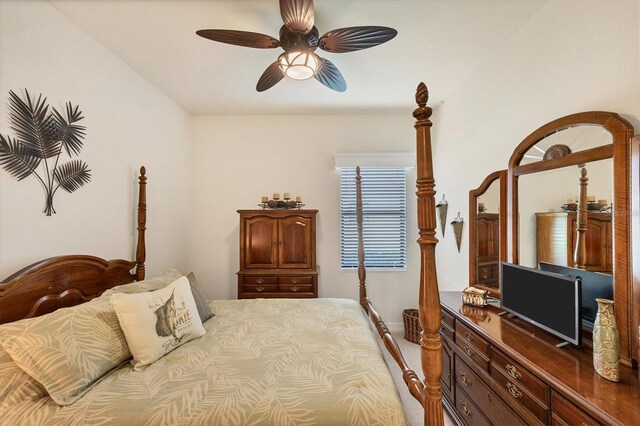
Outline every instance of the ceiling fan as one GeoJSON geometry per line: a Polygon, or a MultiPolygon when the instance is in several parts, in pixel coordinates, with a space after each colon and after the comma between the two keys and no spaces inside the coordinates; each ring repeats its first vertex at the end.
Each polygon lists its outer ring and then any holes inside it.
{"type": "Polygon", "coordinates": [[[341,73],[331,61],[320,57],[313,52],[318,48],[333,53],[351,52],[376,46],[394,38],[397,34],[396,29],[380,26],[365,26],[349,27],[332,30],[319,37],[318,29],[314,25],[314,6],[312,0],[279,0],[280,11],[284,24],[280,29],[279,40],[264,34],[242,31],[218,29],[205,29],[195,32],[200,36],[214,41],[241,46],[266,49],[280,47],[285,51],[263,73],[255,87],[259,93],[274,86],[286,76],[300,81],[313,77],[324,85],[335,91],[342,92],[346,90],[346,83],[341,73]]]}

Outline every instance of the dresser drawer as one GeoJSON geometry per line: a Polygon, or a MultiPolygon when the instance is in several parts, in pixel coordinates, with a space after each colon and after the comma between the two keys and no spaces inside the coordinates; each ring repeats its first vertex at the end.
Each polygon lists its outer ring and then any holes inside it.
{"type": "Polygon", "coordinates": [[[593,426],[598,425],[598,423],[572,403],[554,392],[552,392],[551,398],[552,420],[552,425],[564,425],[562,424],[593,426]]]}
{"type": "Polygon", "coordinates": [[[441,323],[441,327],[440,331],[441,335],[448,339],[452,342],[454,341],[454,333],[453,329],[446,325],[446,323],[441,323]]]}
{"type": "Polygon", "coordinates": [[[464,338],[466,342],[470,343],[476,350],[480,352],[488,358],[489,356],[489,347],[488,342],[481,337],[476,333],[465,326],[459,321],[455,325],[456,334],[464,338]]]}
{"type": "Polygon", "coordinates": [[[455,331],[454,340],[457,346],[469,357],[486,371],[488,371],[489,360],[488,353],[488,343],[476,333],[463,325],[460,321],[456,321],[455,326],[455,331]]]}
{"type": "Polygon", "coordinates": [[[483,415],[481,411],[468,396],[461,389],[458,384],[456,391],[456,409],[463,418],[465,423],[470,426],[491,426],[491,422],[483,415]]]}
{"type": "Polygon", "coordinates": [[[523,387],[545,405],[548,405],[550,388],[530,373],[523,367],[493,347],[491,347],[491,369],[499,368],[502,375],[510,378],[512,383],[519,387],[523,387]]]}
{"type": "MultiPolygon", "coordinates": [[[[242,283],[246,285],[247,284],[277,284],[278,280],[276,276],[242,276],[242,283]]],[[[269,290],[272,291],[277,291],[275,290],[269,290]]]]}
{"type": "Polygon", "coordinates": [[[547,401],[542,402],[532,395],[526,387],[502,371],[498,368],[491,368],[491,376],[499,387],[501,387],[508,393],[510,401],[508,401],[510,404],[517,403],[530,412],[537,419],[544,424],[548,424],[549,413],[549,409],[547,401]]]}
{"type": "Polygon", "coordinates": [[[445,324],[451,328],[452,330],[455,329],[455,320],[453,316],[443,309],[441,309],[441,323],[445,324]]]}
{"type": "Polygon", "coordinates": [[[490,422],[496,425],[518,425],[526,423],[504,402],[500,398],[467,364],[458,357],[455,357],[455,364],[456,386],[465,391],[475,403],[483,409],[483,412],[490,422]]]}

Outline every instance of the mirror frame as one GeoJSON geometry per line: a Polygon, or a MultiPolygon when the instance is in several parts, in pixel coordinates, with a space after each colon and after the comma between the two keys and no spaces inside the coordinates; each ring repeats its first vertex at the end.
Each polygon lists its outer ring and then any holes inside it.
{"type": "Polygon", "coordinates": [[[469,191],[469,285],[475,287],[488,291],[491,296],[498,298],[500,297],[500,289],[496,290],[478,283],[477,268],[477,231],[476,227],[477,219],[477,199],[486,192],[495,181],[499,181],[499,193],[500,205],[498,213],[499,215],[499,249],[498,262],[506,261],[507,257],[507,243],[506,239],[507,231],[507,203],[505,202],[507,195],[507,170],[502,170],[491,173],[486,177],[478,188],[469,191]]]}
{"type": "Polygon", "coordinates": [[[569,115],[552,121],[535,130],[518,145],[510,158],[508,167],[507,226],[508,261],[517,264],[519,260],[518,176],[601,160],[613,157],[613,203],[612,220],[613,246],[613,272],[615,313],[620,339],[620,354],[622,363],[631,367],[635,355],[636,335],[638,324],[634,320],[633,280],[631,274],[631,264],[633,260],[631,250],[631,140],[633,136],[633,127],[627,120],[612,112],[593,111],[569,115]],[[523,156],[530,148],[541,140],[556,132],[580,125],[597,125],[608,131],[612,137],[613,143],[568,154],[561,158],[520,165],[523,156]]]}

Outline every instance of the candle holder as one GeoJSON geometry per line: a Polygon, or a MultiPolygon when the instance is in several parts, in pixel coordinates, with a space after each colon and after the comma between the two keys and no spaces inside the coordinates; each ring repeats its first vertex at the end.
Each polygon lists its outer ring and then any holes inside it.
{"type": "Polygon", "coordinates": [[[280,200],[279,197],[266,201],[264,201],[266,197],[262,197],[263,201],[257,206],[263,209],[301,209],[304,205],[301,201],[297,201],[292,200],[288,197],[283,200],[280,200]]]}

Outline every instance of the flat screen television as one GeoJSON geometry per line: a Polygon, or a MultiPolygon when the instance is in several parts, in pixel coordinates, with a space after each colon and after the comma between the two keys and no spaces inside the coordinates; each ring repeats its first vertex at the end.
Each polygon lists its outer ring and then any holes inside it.
{"type": "Polygon", "coordinates": [[[553,264],[545,262],[538,262],[539,270],[556,273],[573,278],[580,278],[582,283],[582,324],[592,330],[598,308],[595,298],[601,298],[613,300],[613,279],[612,275],[593,272],[570,267],[553,264]]]}
{"type": "Polygon", "coordinates": [[[501,308],[521,318],[526,321],[551,333],[574,345],[581,345],[581,280],[524,266],[501,262],[501,308]]]}

